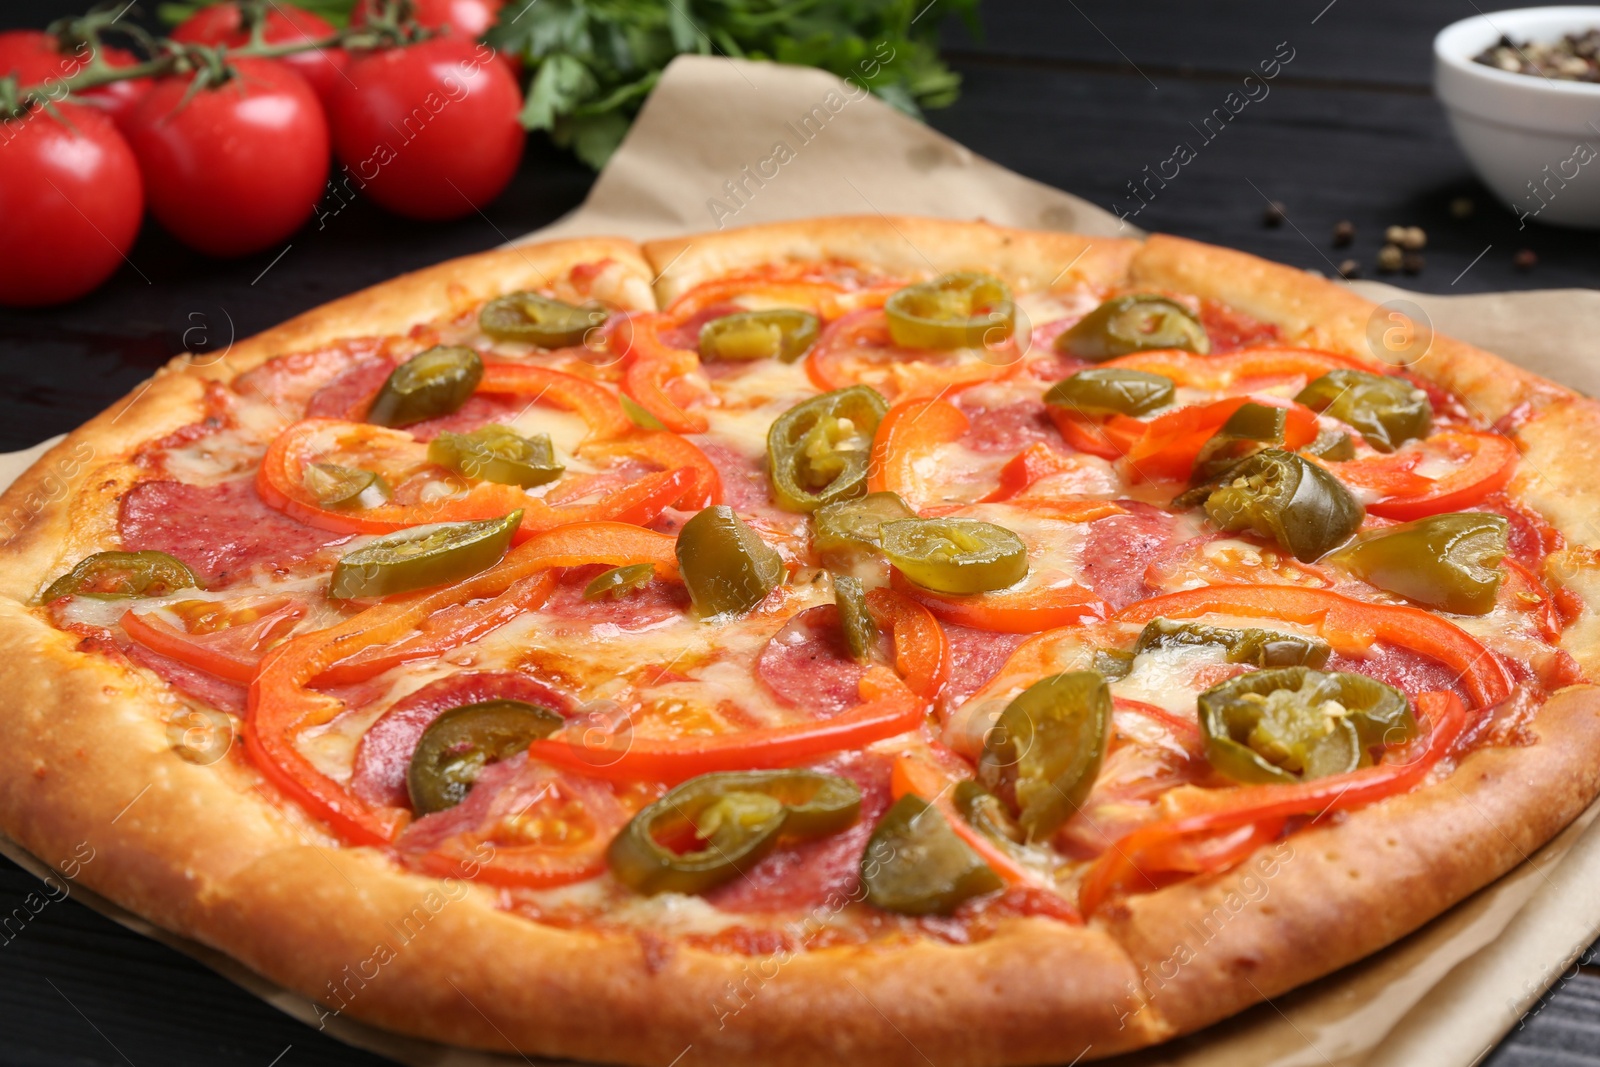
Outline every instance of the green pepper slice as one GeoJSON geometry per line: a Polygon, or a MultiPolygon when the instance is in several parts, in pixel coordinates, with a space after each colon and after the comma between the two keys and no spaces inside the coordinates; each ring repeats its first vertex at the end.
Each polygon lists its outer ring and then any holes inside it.
{"type": "Polygon", "coordinates": [[[891,295],[884,306],[890,336],[895,345],[904,348],[937,349],[973,348],[1000,344],[1011,336],[1015,328],[1016,310],[1008,287],[998,278],[980,272],[957,272],[904,288],[891,295]]]}
{"type": "Polygon", "coordinates": [[[460,706],[444,712],[427,727],[415,748],[407,773],[408,790],[415,815],[422,816],[447,809],[461,802],[488,763],[501,761],[527,749],[532,740],[547,737],[563,725],[563,717],[549,709],[523,701],[503,699],[460,706]]]}
{"type": "Polygon", "coordinates": [[[648,584],[655,575],[654,565],[647,563],[615,567],[600,573],[586,585],[583,594],[584,599],[591,602],[607,599],[619,599],[648,584]]]}
{"type": "Polygon", "coordinates": [[[1492,611],[1504,573],[1499,564],[1507,553],[1508,519],[1497,514],[1465,512],[1440,514],[1369,532],[1330,557],[1370,584],[1419,604],[1458,614],[1481,615],[1492,611]]]}
{"type": "Polygon", "coordinates": [[[1300,449],[1302,454],[1337,462],[1349,461],[1355,458],[1354,444],[1349,434],[1342,431],[1332,430],[1322,430],[1311,443],[1300,449]]]}
{"type": "Polygon", "coordinates": [[[1398,744],[1415,736],[1418,730],[1406,697],[1396,689],[1363,675],[1343,672],[1326,673],[1302,666],[1257,671],[1229,680],[1198,695],[1198,711],[1208,759],[1224,775],[1244,783],[1298,782],[1347,772],[1372,763],[1371,749],[1398,744]]]}
{"type": "Polygon", "coordinates": [[[881,527],[885,522],[916,518],[916,513],[894,492],[883,491],[821,507],[812,515],[815,529],[813,545],[821,553],[857,553],[881,548],[881,527]]]}
{"type": "Polygon", "coordinates": [[[820,321],[817,316],[804,310],[780,308],[736,313],[707,321],[699,332],[699,353],[703,360],[748,361],[770,358],[790,363],[802,356],[816,340],[820,331],[820,321]]]}
{"type": "Polygon", "coordinates": [[[948,915],[966,900],[1003,889],[1003,882],[975,851],[959,837],[939,810],[915,795],[906,794],[891,806],[873,833],[861,861],[861,877],[869,904],[890,912],[913,915],[948,915]]]}
{"type": "Polygon", "coordinates": [[[1157,617],[1143,628],[1135,645],[1134,655],[1161,648],[1210,646],[1222,648],[1227,662],[1246,664],[1261,668],[1297,666],[1322,667],[1331,655],[1331,646],[1319,638],[1278,632],[1260,628],[1230,629],[1157,617]]]}
{"type": "Polygon", "coordinates": [[[1127,650],[1099,648],[1095,650],[1091,665],[1091,669],[1100,674],[1109,681],[1125,678],[1132,671],[1136,657],[1134,653],[1127,650]]]}
{"type": "Polygon", "coordinates": [[[870,657],[878,637],[877,626],[867,607],[865,594],[862,584],[857,578],[838,574],[833,580],[835,600],[840,625],[851,654],[856,660],[866,662],[870,657]]]}
{"type": "Polygon", "coordinates": [[[1204,354],[1210,351],[1209,339],[1201,323],[1187,308],[1165,297],[1153,294],[1128,294],[1104,302],[1059,337],[1055,345],[1060,352],[1096,363],[1140,351],[1163,349],[1179,349],[1204,354]]]}
{"type": "Polygon", "coordinates": [[[430,461],[473,479],[528,488],[548,483],[560,477],[566,467],[555,459],[553,446],[547,433],[525,438],[505,426],[489,425],[465,434],[442,432],[429,444],[428,457],[430,461]]]}
{"type": "Polygon", "coordinates": [[[457,411],[471,396],[483,376],[483,363],[477,352],[467,347],[441,345],[425,350],[399,366],[390,375],[368,409],[367,421],[389,427],[402,427],[457,411]]]}
{"type": "Polygon", "coordinates": [[[955,808],[965,821],[1004,851],[1020,858],[1023,850],[1019,847],[1026,843],[1026,833],[1006,808],[1004,802],[975,780],[965,779],[956,784],[953,794],[955,808]]]}
{"type": "Polygon", "coordinates": [[[782,579],[785,568],[780,554],[725,504],[703,509],[684,524],[677,537],[675,553],[696,614],[703,618],[729,613],[744,614],[760,604],[782,579]]]}
{"type": "Polygon", "coordinates": [[[530,343],[547,349],[580,345],[589,330],[602,325],[609,316],[605,310],[595,307],[580,307],[529,292],[520,291],[504,295],[488,302],[479,313],[479,326],[484,333],[497,340],[530,343]]]}
{"type": "Polygon", "coordinates": [[[639,893],[701,893],[737,876],[783,841],[813,839],[844,830],[858,819],[861,800],[859,788],[848,779],[805,769],[710,773],[684,782],[638,813],[608,847],[610,869],[620,882],[639,893]],[[674,850],[669,842],[692,842],[686,851],[674,850]]]}
{"type": "Polygon", "coordinates": [[[376,472],[326,463],[310,463],[304,468],[303,483],[322,506],[335,509],[379,506],[389,499],[391,491],[386,481],[376,472]]]}
{"type": "Polygon", "coordinates": [[[96,553],[84,558],[68,572],[54,580],[41,595],[40,603],[48,603],[65,596],[78,596],[106,600],[165,596],[180,589],[201,587],[199,581],[186,565],[169,554],[152,549],[134,552],[111,551],[96,553]]]}
{"type": "Polygon", "coordinates": [[[1119,414],[1130,416],[1143,415],[1174,403],[1175,384],[1171,379],[1159,374],[1117,367],[1091,367],[1077,372],[1053,385],[1044,395],[1046,405],[1064,407],[1088,417],[1101,417],[1119,414]]]}
{"type": "Polygon", "coordinates": [[[1335,369],[1310,382],[1295,398],[1296,402],[1337,419],[1357,429],[1369,445],[1380,452],[1391,452],[1408,440],[1426,437],[1431,428],[1433,411],[1427,393],[1403,379],[1354,369],[1335,369]]]}
{"type": "Polygon", "coordinates": [[[1190,485],[1197,486],[1210,483],[1264,447],[1284,443],[1288,409],[1250,402],[1241,406],[1206,443],[1198,454],[1191,472],[1190,485]]]}
{"type": "Polygon", "coordinates": [[[953,517],[945,518],[897,520],[880,524],[880,544],[889,561],[912,583],[939,593],[972,594],[1003,589],[1020,581],[1029,573],[1026,546],[1016,534],[1002,527],[975,519],[953,517]]]}
{"type": "Polygon", "coordinates": [[[1030,843],[1048,837],[1073,816],[1095,782],[1104,756],[1113,704],[1105,678],[1094,670],[1062,673],[1039,680],[1017,696],[1001,713],[986,739],[979,765],[979,780],[1002,796],[1014,799],[1019,821],[1030,843]]]}
{"type": "Polygon", "coordinates": [[[495,565],[504,555],[524,513],[520,509],[501,518],[419,528],[376,540],[345,554],[333,568],[329,594],[331,598],[379,597],[458,581],[495,565]]]}
{"type": "Polygon", "coordinates": [[[1296,454],[1267,447],[1225,473],[1221,484],[1206,497],[1204,508],[1212,520],[1224,531],[1251,531],[1275,541],[1302,562],[1312,562],[1353,536],[1364,518],[1364,509],[1336,477],[1320,466],[1296,454]]]}
{"type": "Polygon", "coordinates": [[[865,492],[873,437],[888,405],[876,391],[866,386],[853,386],[814,397],[795,406],[775,421],[769,429],[767,465],[777,505],[790,511],[809,512],[839,501],[860,496],[865,492]]]}

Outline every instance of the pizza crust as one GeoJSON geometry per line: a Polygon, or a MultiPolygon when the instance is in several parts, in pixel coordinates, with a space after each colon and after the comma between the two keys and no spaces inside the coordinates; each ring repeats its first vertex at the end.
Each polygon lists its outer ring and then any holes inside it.
{"type": "MultiPolygon", "coordinates": [[[[344,335],[391,333],[536,280],[534,275],[609,254],[645,280],[661,265],[660,297],[667,300],[709,274],[788,256],[823,254],[913,275],[962,266],[988,266],[1022,288],[1072,276],[1094,285],[1187,289],[1280,324],[1292,338],[1358,356],[1371,304],[1331,283],[1229,251],[1158,236],[1144,244],[1000,230],[980,224],[865,218],[764,227],[636,248],[623,242],[566,242],[459,259],[336,302],[234,347],[227,366],[199,367],[177,360],[142,391],[72,434],[0,499],[12,523],[0,551],[0,683],[12,697],[0,724],[0,828],[51,866],[78,862],[78,881],[167,928],[227,952],[271,979],[354,1017],[418,1037],[479,1047],[634,1064],[673,1062],[692,1046],[696,1063],[987,1065],[1097,1058],[1190,1031],[1339,967],[1404,935],[1507,870],[1571,820],[1600,790],[1600,690],[1579,686],[1552,697],[1536,718],[1537,745],[1474,751],[1450,779],[1297,834],[1228,872],[1113,903],[1082,929],[1040,919],[1009,919],[993,938],[971,945],[903,940],[806,952],[787,959],[718,954],[629,933],[553,929],[499,910],[493,890],[409,874],[372,849],[345,849],[275,792],[235,748],[206,766],[181,756],[184,703],[146,672],[84,651],[25,602],[106,514],[128,477],[118,466],[132,447],[201,417],[205,383],[344,335]],[[1218,931],[1173,971],[1174,950],[1210,922],[1218,931]]],[[[1416,369],[1494,413],[1531,405],[1517,438],[1540,468],[1526,491],[1574,544],[1551,562],[1592,606],[1600,594],[1600,570],[1578,514],[1593,495],[1595,404],[1467,346],[1436,338],[1441,358],[1416,369]]],[[[1589,666],[1600,641],[1593,609],[1568,631],[1569,650],[1589,666]]]]}

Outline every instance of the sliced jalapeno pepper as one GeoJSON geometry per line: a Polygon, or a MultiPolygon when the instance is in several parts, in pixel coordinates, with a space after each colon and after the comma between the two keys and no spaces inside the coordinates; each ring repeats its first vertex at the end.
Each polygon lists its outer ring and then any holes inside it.
{"type": "Polygon", "coordinates": [[[1342,431],[1332,430],[1322,430],[1311,443],[1299,450],[1303,454],[1337,462],[1352,460],[1355,456],[1354,444],[1349,434],[1342,431]]]}
{"type": "Polygon", "coordinates": [[[1331,646],[1320,638],[1284,633],[1258,628],[1229,629],[1157,617],[1141,631],[1134,649],[1135,655],[1154,649],[1177,647],[1213,646],[1223,649],[1227,662],[1247,664],[1262,668],[1296,666],[1323,667],[1331,654],[1331,646]]]}
{"type": "Polygon", "coordinates": [[[866,386],[853,386],[811,398],[792,408],[773,423],[768,434],[768,468],[776,503],[789,511],[806,512],[865,493],[870,453],[874,433],[888,406],[877,392],[866,386]]]}
{"type": "Polygon", "coordinates": [[[416,745],[408,770],[407,783],[413,810],[419,816],[445,810],[461,802],[486,766],[526,750],[531,741],[549,736],[563,724],[563,717],[551,710],[523,701],[501,699],[461,706],[444,712],[427,727],[416,745]]]}
{"type": "Polygon", "coordinates": [[[600,573],[586,585],[583,596],[586,601],[598,601],[604,599],[619,599],[648,584],[654,576],[654,565],[647,563],[615,567],[600,573]]]}
{"type": "Polygon", "coordinates": [[[1133,416],[1146,414],[1173,403],[1175,394],[1175,384],[1170,378],[1154,373],[1115,367],[1091,367],[1077,372],[1053,385],[1044,395],[1045,404],[1063,407],[1091,418],[1118,414],[1133,416]]]}
{"type": "Polygon", "coordinates": [[[737,876],[784,840],[814,839],[843,830],[858,820],[861,800],[859,789],[850,780],[805,769],[710,773],[683,783],[637,814],[611,843],[607,857],[615,878],[641,894],[703,892],[737,876]],[[685,852],[669,847],[672,842],[690,842],[685,852]]]}
{"type": "Polygon", "coordinates": [[[890,336],[896,345],[905,348],[950,349],[1000,344],[1010,337],[1015,327],[1016,312],[1008,287],[998,278],[978,272],[957,272],[899,290],[887,299],[885,310],[890,336]]]}
{"type": "Polygon", "coordinates": [[[465,434],[442,432],[429,444],[428,457],[430,461],[474,479],[526,488],[548,483],[560,477],[566,468],[555,459],[553,446],[547,434],[524,438],[505,426],[489,425],[465,434]]]}
{"type": "Polygon", "coordinates": [[[1284,440],[1287,421],[1287,409],[1250,402],[1241,406],[1206,443],[1198,454],[1191,472],[1190,484],[1196,486],[1212,482],[1239,463],[1269,445],[1281,444],[1284,440]]]}
{"type": "Polygon", "coordinates": [[[815,531],[813,545],[821,553],[847,553],[879,549],[881,545],[880,526],[889,521],[916,518],[915,514],[895,492],[883,491],[825,506],[817,510],[813,516],[815,531]]]}
{"type": "Polygon", "coordinates": [[[1090,667],[1109,681],[1113,681],[1126,677],[1134,668],[1135,653],[1126,650],[1101,648],[1096,650],[1090,667]]]}
{"type": "Polygon", "coordinates": [[[865,661],[870,658],[878,636],[876,624],[867,607],[865,593],[861,582],[852,576],[838,575],[833,578],[835,601],[840,625],[852,656],[859,661],[865,661]]]}
{"type": "Polygon", "coordinates": [[[386,481],[374,471],[325,463],[310,463],[304,468],[303,483],[323,507],[334,508],[374,507],[384,503],[390,498],[390,489],[386,481]]]}
{"type": "Polygon", "coordinates": [[[79,596],[97,599],[120,599],[165,596],[179,589],[198,588],[200,584],[191,570],[183,563],[167,553],[151,550],[133,552],[112,551],[96,553],[84,558],[67,573],[54,580],[41,595],[40,603],[48,603],[64,596],[79,596]]]}
{"type": "Polygon", "coordinates": [[[605,310],[595,307],[580,307],[525,291],[519,291],[493,299],[484,306],[479,315],[480,329],[489,336],[498,340],[530,343],[545,348],[567,347],[580,344],[589,330],[602,325],[609,316],[605,310]]]}
{"type": "Polygon", "coordinates": [[[871,837],[861,860],[861,877],[868,903],[887,911],[909,915],[949,914],[967,899],[1000,890],[1004,883],[976,852],[959,837],[939,810],[915,795],[906,794],[890,807],[871,837]]]}
{"type": "Polygon", "coordinates": [[[1153,294],[1128,294],[1104,302],[1059,337],[1056,348],[1063,353],[1094,362],[1099,362],[1140,351],[1162,349],[1180,349],[1203,354],[1210,351],[1209,339],[1199,320],[1185,307],[1165,297],[1153,294]]]}
{"type": "Polygon", "coordinates": [[[1324,468],[1300,456],[1268,447],[1243,461],[1223,476],[1222,483],[1206,497],[1204,508],[1213,521],[1224,531],[1251,531],[1274,540],[1302,562],[1312,562],[1348,539],[1360,527],[1365,511],[1338,479],[1324,468]]]}
{"type": "Polygon", "coordinates": [[[1030,842],[1049,837],[1075,813],[1097,778],[1105,750],[1113,702],[1106,681],[1097,671],[1073,671],[1040,679],[1010,702],[988,734],[979,763],[979,780],[1000,795],[1014,799],[1019,821],[1030,842]]]}
{"type": "Polygon", "coordinates": [[[1372,585],[1424,605],[1459,614],[1482,615],[1493,609],[1504,572],[1499,565],[1506,554],[1509,523],[1502,515],[1466,512],[1441,514],[1368,532],[1330,558],[1372,585]]]}
{"type": "Polygon", "coordinates": [[[1372,763],[1371,749],[1402,743],[1417,734],[1416,723],[1404,694],[1367,676],[1345,672],[1325,673],[1302,666],[1256,671],[1230,680],[1199,694],[1198,711],[1208,759],[1222,774],[1244,783],[1296,782],[1347,772],[1372,763]]]}
{"type": "Polygon", "coordinates": [[[807,351],[820,334],[820,322],[817,316],[804,310],[780,308],[736,313],[711,320],[703,325],[699,334],[699,352],[703,360],[746,361],[770,358],[792,363],[807,351]]]}
{"type": "Polygon", "coordinates": [[[1004,802],[976,781],[967,778],[956,784],[953,795],[954,805],[966,822],[1004,850],[1014,855],[1020,855],[1022,849],[1016,848],[1026,843],[1026,833],[1006,808],[1004,802]]]}
{"type": "Polygon", "coordinates": [[[498,562],[504,555],[524,513],[520,509],[501,518],[420,528],[373,541],[344,555],[333,569],[329,596],[334,598],[379,597],[457,581],[482,571],[498,562]]]}
{"type": "Polygon", "coordinates": [[[1026,546],[1016,534],[995,524],[968,518],[901,519],[880,525],[881,550],[910,582],[935,592],[961,594],[981,593],[1001,589],[1019,582],[1029,573],[1026,546]]]}
{"type": "Polygon", "coordinates": [[[1406,441],[1427,436],[1431,428],[1433,411],[1427,393],[1403,379],[1354,369],[1335,369],[1310,382],[1295,398],[1296,402],[1340,420],[1358,430],[1369,445],[1380,452],[1392,452],[1406,441]]]}
{"type": "Polygon", "coordinates": [[[696,614],[703,618],[728,613],[744,614],[759,604],[780,583],[785,569],[780,555],[725,504],[706,508],[687,521],[678,534],[675,553],[696,614]]]}
{"type": "Polygon", "coordinates": [[[451,413],[459,409],[474,392],[483,375],[483,363],[477,352],[467,347],[441,345],[425,350],[399,366],[390,375],[368,409],[367,421],[387,427],[402,427],[451,413]]]}

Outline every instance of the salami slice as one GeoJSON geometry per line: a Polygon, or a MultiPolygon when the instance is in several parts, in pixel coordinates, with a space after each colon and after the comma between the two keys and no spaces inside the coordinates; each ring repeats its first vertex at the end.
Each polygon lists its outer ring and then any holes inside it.
{"type": "MultiPolygon", "coordinates": [[[[870,665],[852,658],[838,623],[837,609],[830,604],[808,609],[788,621],[768,643],[757,660],[757,675],[778,698],[821,718],[836,716],[859,702],[859,682],[870,665]]],[[[892,657],[892,639],[880,632],[878,658],[888,662],[892,657]]]]}
{"type": "Polygon", "coordinates": [[[1136,501],[1123,500],[1116,502],[1127,510],[1126,514],[1111,516],[1092,522],[1082,556],[1082,573],[1085,583],[1099,596],[1118,610],[1150,594],[1144,575],[1150,563],[1169,550],[1175,542],[1172,517],[1158,508],[1136,501]]]}
{"type": "Polygon", "coordinates": [[[1027,639],[1028,635],[985,631],[952,623],[942,623],[949,643],[951,659],[950,680],[943,697],[948,707],[957,707],[965,702],[995,676],[1018,645],[1027,639]]]}

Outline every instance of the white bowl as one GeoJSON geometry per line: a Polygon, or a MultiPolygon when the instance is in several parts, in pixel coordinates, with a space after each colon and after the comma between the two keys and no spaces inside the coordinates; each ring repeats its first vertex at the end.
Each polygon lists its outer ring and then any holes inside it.
{"type": "Polygon", "coordinates": [[[1508,10],[1472,17],[1448,26],[1434,38],[1435,90],[1446,110],[1454,136],[1482,179],[1523,220],[1586,228],[1600,228],[1600,83],[1575,82],[1509,72],[1473,61],[1473,57],[1497,43],[1503,34],[1515,41],[1555,42],[1567,33],[1579,33],[1600,26],[1600,6],[1561,6],[1508,10]]]}

